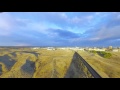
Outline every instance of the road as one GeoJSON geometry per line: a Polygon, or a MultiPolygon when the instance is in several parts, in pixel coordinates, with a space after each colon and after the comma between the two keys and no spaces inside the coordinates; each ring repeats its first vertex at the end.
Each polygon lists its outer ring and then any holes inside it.
{"type": "Polygon", "coordinates": [[[89,65],[77,52],[75,52],[80,59],[88,69],[95,79],[96,78],[103,78],[89,65]]]}

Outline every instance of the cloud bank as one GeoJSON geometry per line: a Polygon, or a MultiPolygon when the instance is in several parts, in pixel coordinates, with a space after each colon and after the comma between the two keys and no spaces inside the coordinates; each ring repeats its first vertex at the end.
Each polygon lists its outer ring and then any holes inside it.
{"type": "Polygon", "coordinates": [[[120,46],[120,13],[118,12],[3,12],[5,13],[0,13],[0,46],[28,46],[26,45],[31,46],[62,46],[106,46],[111,45],[116,46],[120,46]]]}

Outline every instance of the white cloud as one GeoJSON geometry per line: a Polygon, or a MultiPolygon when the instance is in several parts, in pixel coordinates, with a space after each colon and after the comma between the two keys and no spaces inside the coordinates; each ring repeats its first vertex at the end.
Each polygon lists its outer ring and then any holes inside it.
{"type": "Polygon", "coordinates": [[[29,29],[33,30],[37,31],[36,30],[42,33],[45,33],[47,28],[45,24],[40,22],[39,23],[33,22],[34,23],[29,23],[28,22],[27,27],[24,28],[29,28],[29,29]]]}
{"type": "Polygon", "coordinates": [[[73,42],[77,42],[81,40],[81,38],[74,38],[69,41],[73,42]]]}
{"type": "Polygon", "coordinates": [[[32,22],[30,19],[18,18],[16,18],[16,21],[26,23],[28,23],[32,22]]]}
{"type": "Polygon", "coordinates": [[[0,29],[6,30],[10,30],[11,26],[9,22],[10,21],[8,21],[4,19],[1,19],[0,17],[0,29]]]}
{"type": "Polygon", "coordinates": [[[0,30],[10,30],[13,26],[13,18],[7,13],[1,13],[0,16],[0,30]]]}
{"type": "Polygon", "coordinates": [[[76,16],[72,18],[67,18],[67,22],[70,23],[75,24],[79,24],[83,25],[87,23],[89,23],[93,20],[94,16],[90,15],[86,16],[79,16],[81,17],[76,16]]]}
{"type": "Polygon", "coordinates": [[[91,38],[88,40],[96,41],[101,39],[97,37],[96,37],[95,38],[91,38]]]}
{"type": "Polygon", "coordinates": [[[94,14],[99,15],[100,15],[100,12],[97,12],[94,14]]]}
{"type": "Polygon", "coordinates": [[[118,20],[120,20],[120,14],[115,18],[118,20]]]}
{"type": "Polygon", "coordinates": [[[110,38],[119,37],[120,35],[120,26],[115,26],[110,28],[104,27],[103,26],[100,30],[93,34],[93,38],[89,39],[92,40],[100,40],[110,38]]]}
{"type": "Polygon", "coordinates": [[[76,16],[77,17],[75,17],[69,20],[73,23],[79,23],[83,20],[81,19],[76,16]]]}
{"type": "Polygon", "coordinates": [[[90,21],[91,19],[92,21],[93,17],[92,15],[88,16],[85,18],[90,21]]]}
{"type": "Polygon", "coordinates": [[[115,39],[118,41],[120,41],[120,39],[115,39]]]}
{"type": "Polygon", "coordinates": [[[68,18],[66,14],[65,13],[61,13],[60,16],[65,19],[67,19],[68,18]]]}
{"type": "Polygon", "coordinates": [[[13,32],[21,28],[22,27],[18,24],[23,23],[24,24],[26,20],[27,22],[27,20],[13,17],[10,13],[3,12],[5,13],[1,13],[0,16],[0,33],[1,31],[0,35],[4,35],[5,36],[9,35],[13,32]]]}
{"type": "MultiPolygon", "coordinates": [[[[11,14],[7,13],[3,13],[3,16],[1,13],[0,18],[0,31],[3,33],[0,33],[0,35],[5,35],[3,36],[8,35],[9,35],[13,32],[16,32],[16,30],[20,30],[17,32],[24,32],[24,31],[29,33],[29,31],[33,32],[37,32],[36,31],[47,35],[50,36],[55,36],[55,35],[54,33],[50,33],[50,29],[51,30],[50,28],[54,29],[62,29],[62,28],[55,24],[51,22],[52,23],[41,21],[35,21],[32,19],[21,18],[17,17],[15,18],[9,15],[11,14]],[[4,19],[3,17],[4,15],[4,19]]],[[[58,13],[54,12],[56,13],[52,12],[54,13],[50,13],[48,14],[55,16],[53,15],[57,15],[57,17],[59,17],[63,19],[66,19],[67,17],[68,16],[64,13],[58,13]]]]}
{"type": "Polygon", "coordinates": [[[15,46],[30,46],[30,44],[24,43],[19,43],[17,44],[13,45],[15,46]]]}
{"type": "Polygon", "coordinates": [[[108,28],[104,27],[106,28],[101,29],[99,35],[105,38],[111,37],[120,36],[120,26],[113,26],[115,27],[108,28]]]}
{"type": "Polygon", "coordinates": [[[45,12],[45,13],[40,13],[40,16],[44,17],[44,19],[47,19],[51,21],[54,21],[54,20],[51,20],[55,18],[55,19],[58,19],[58,20],[63,20],[63,21],[66,21],[68,19],[68,16],[64,12],[45,12]],[[51,18],[53,18],[51,19],[51,18]]]}
{"type": "Polygon", "coordinates": [[[28,25],[21,27],[23,28],[21,29],[28,30],[29,33],[30,29],[32,31],[36,31],[44,34],[48,34],[46,35],[51,34],[52,36],[52,33],[50,33],[50,30],[55,29],[62,29],[62,28],[52,23],[42,22],[31,22],[29,23],[25,23],[28,25]]]}
{"type": "Polygon", "coordinates": [[[113,14],[117,14],[119,12],[112,12],[113,14]]]}
{"type": "Polygon", "coordinates": [[[10,33],[11,35],[12,29],[14,26],[14,18],[9,15],[9,13],[1,13],[0,16],[0,35],[4,36],[8,36],[10,33]]]}

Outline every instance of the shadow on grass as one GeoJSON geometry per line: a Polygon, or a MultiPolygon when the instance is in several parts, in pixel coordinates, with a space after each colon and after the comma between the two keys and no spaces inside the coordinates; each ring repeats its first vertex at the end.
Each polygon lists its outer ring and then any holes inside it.
{"type": "Polygon", "coordinates": [[[2,73],[2,65],[0,63],[0,76],[2,73]]]}
{"type": "Polygon", "coordinates": [[[21,68],[23,71],[31,75],[31,77],[34,73],[35,63],[33,61],[27,60],[26,61],[26,62],[21,68]]]}
{"type": "Polygon", "coordinates": [[[0,62],[4,63],[8,69],[9,71],[11,68],[16,62],[15,60],[11,59],[12,58],[7,55],[3,55],[5,56],[0,56],[0,62]]]}
{"type": "Polygon", "coordinates": [[[16,53],[17,52],[15,52],[9,53],[15,57],[17,56],[16,53]]]}
{"type": "Polygon", "coordinates": [[[85,78],[89,76],[87,76],[88,70],[87,69],[80,59],[80,57],[78,53],[76,52],[75,52],[72,59],[71,63],[64,77],[65,78],[85,78]],[[85,72],[85,70],[86,70],[86,71],[85,72]]]}
{"type": "Polygon", "coordinates": [[[98,55],[104,58],[104,55],[102,54],[100,53],[102,52],[97,52],[98,55]]]}

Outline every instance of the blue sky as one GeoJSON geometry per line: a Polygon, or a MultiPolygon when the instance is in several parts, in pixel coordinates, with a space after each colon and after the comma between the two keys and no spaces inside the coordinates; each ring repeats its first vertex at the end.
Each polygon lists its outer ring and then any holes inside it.
{"type": "Polygon", "coordinates": [[[3,12],[5,13],[0,13],[0,46],[110,46],[108,45],[116,46],[120,46],[120,13],[118,12],[3,12]]]}

